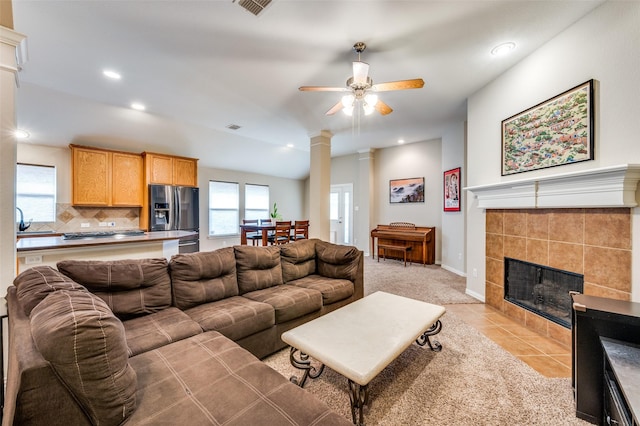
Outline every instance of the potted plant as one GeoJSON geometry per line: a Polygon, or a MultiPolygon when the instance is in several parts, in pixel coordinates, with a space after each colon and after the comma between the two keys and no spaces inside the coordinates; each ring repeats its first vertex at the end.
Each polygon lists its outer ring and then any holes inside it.
{"type": "Polygon", "coordinates": [[[273,223],[278,220],[282,220],[282,217],[278,211],[277,207],[277,203],[274,202],[273,206],[273,210],[270,214],[270,216],[272,220],[273,223]]]}

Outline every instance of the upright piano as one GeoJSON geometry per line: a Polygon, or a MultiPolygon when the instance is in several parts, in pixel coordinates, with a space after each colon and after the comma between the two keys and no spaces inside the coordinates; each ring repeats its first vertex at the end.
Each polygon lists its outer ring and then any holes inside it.
{"type": "Polygon", "coordinates": [[[435,264],[435,253],[436,227],[421,227],[411,223],[405,222],[393,222],[388,225],[379,225],[371,231],[371,252],[373,256],[379,256],[380,254],[376,244],[376,239],[378,244],[411,246],[411,250],[407,253],[412,262],[427,264],[435,264]]]}

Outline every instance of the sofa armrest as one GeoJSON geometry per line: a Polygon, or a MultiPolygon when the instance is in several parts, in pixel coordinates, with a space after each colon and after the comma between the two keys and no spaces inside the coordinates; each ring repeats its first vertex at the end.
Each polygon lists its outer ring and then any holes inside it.
{"type": "Polygon", "coordinates": [[[7,380],[4,413],[2,425],[10,426],[16,424],[41,425],[90,425],[89,420],[66,388],[58,379],[50,365],[42,356],[38,350],[32,338],[29,319],[24,313],[17,299],[15,287],[10,286],[8,290],[7,299],[9,318],[9,338],[7,380]],[[55,398],[50,397],[55,394],[55,398]]]}

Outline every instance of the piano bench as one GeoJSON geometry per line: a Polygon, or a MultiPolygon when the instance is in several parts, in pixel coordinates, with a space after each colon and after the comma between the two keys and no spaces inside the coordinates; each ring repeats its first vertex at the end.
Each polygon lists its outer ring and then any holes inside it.
{"type": "MultiPolygon", "coordinates": [[[[386,261],[386,250],[397,251],[402,251],[404,258],[404,266],[406,267],[407,256],[407,252],[410,251],[412,247],[407,245],[404,246],[400,245],[394,245],[378,244],[378,250],[382,250],[383,259],[386,261]]],[[[378,253],[378,263],[380,256],[378,253]]],[[[410,263],[411,265],[411,259],[409,259],[410,263]]]]}

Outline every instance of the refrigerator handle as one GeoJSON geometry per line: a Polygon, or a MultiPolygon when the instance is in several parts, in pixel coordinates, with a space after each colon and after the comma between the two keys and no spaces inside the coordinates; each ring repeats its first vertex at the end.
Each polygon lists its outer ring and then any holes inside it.
{"type": "Polygon", "coordinates": [[[175,199],[174,208],[174,212],[175,222],[172,227],[172,229],[177,230],[180,228],[181,220],[181,204],[183,201],[180,196],[180,192],[178,187],[174,187],[173,189],[174,193],[174,201],[175,199]]]}

